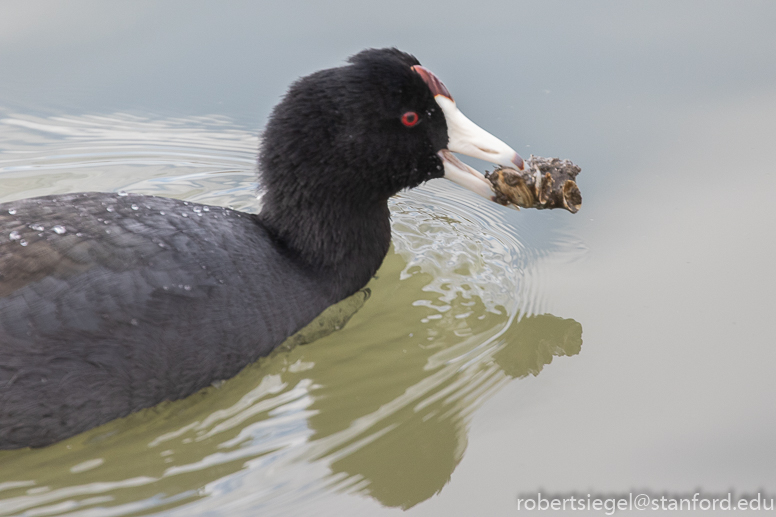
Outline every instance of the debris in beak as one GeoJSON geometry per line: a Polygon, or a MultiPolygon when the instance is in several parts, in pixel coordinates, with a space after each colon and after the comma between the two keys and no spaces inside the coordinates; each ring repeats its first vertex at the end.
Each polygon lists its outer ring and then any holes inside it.
{"type": "Polygon", "coordinates": [[[438,153],[443,162],[446,178],[490,200],[505,206],[542,209],[550,209],[563,208],[574,214],[581,208],[582,196],[575,180],[576,176],[581,172],[581,168],[570,161],[556,158],[543,158],[532,155],[525,163],[525,170],[520,170],[509,167],[498,167],[492,172],[484,175],[463,162],[449,150],[445,149],[438,153]]]}
{"type": "Polygon", "coordinates": [[[574,214],[580,209],[582,202],[581,193],[575,181],[576,177],[582,169],[568,160],[561,160],[557,158],[544,158],[531,155],[526,164],[526,169],[522,171],[512,168],[497,167],[493,172],[486,175],[495,192],[494,201],[505,206],[511,204],[517,207],[544,209],[564,208],[574,214]]]}
{"type": "Polygon", "coordinates": [[[443,112],[448,128],[448,148],[437,152],[444,166],[444,177],[488,199],[506,206],[543,209],[564,208],[574,214],[581,208],[582,197],[575,180],[581,169],[568,160],[532,156],[526,163],[519,154],[501,140],[476,125],[460,111],[445,85],[429,70],[416,64],[412,69],[423,79],[443,112]],[[485,176],[458,159],[453,152],[481,159],[499,165],[493,172],[485,176]]]}

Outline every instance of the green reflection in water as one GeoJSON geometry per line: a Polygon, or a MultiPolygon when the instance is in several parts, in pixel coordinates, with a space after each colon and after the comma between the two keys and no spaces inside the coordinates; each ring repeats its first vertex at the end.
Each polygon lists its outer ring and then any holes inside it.
{"type": "MultiPolygon", "coordinates": [[[[500,314],[487,312],[480,304],[460,306],[467,301],[458,297],[443,317],[418,327],[411,323],[424,320],[429,310],[406,303],[396,303],[395,297],[385,296],[380,299],[376,296],[349,326],[347,343],[339,353],[319,358],[314,379],[321,387],[310,407],[315,413],[308,421],[315,433],[312,438],[326,444],[322,448],[333,460],[329,466],[334,473],[343,473],[357,481],[361,489],[385,505],[407,508],[427,499],[441,490],[462,458],[466,445],[467,418],[485,396],[510,379],[538,373],[557,356],[577,355],[581,349],[581,325],[573,320],[546,315],[511,318],[502,310],[500,314]],[[390,309],[391,318],[379,317],[390,309]]],[[[413,281],[418,293],[428,280],[419,274],[413,281]]],[[[382,293],[381,279],[393,276],[384,272],[373,288],[382,293]]]]}
{"type": "MultiPolygon", "coordinates": [[[[466,418],[484,395],[501,385],[504,379],[538,374],[555,356],[576,355],[581,349],[581,325],[573,320],[547,315],[538,315],[513,322],[488,354],[489,358],[423,393],[424,399],[407,404],[379,425],[390,432],[351,451],[331,464],[332,470],[365,480],[364,490],[385,505],[408,508],[427,499],[441,490],[462,458],[466,444],[466,418]]],[[[338,412],[327,409],[341,404],[333,394],[329,397],[316,399],[312,407],[321,411],[311,419],[311,425],[320,434],[327,434],[343,424],[335,418],[338,412]]],[[[423,361],[402,354],[394,367],[402,369],[404,373],[402,377],[418,389],[428,374],[423,368],[423,361]]],[[[378,389],[373,389],[368,395],[371,404],[381,401],[386,405],[401,397],[394,392],[380,394],[378,389]]],[[[352,397],[356,390],[340,389],[352,397]]],[[[390,367],[383,366],[381,370],[389,371],[390,367]]]]}
{"type": "MultiPolygon", "coordinates": [[[[113,507],[117,514],[156,511],[206,499],[230,485],[238,498],[241,485],[269,500],[283,490],[293,493],[305,486],[366,493],[384,505],[407,508],[432,496],[445,485],[465,452],[468,417],[484,398],[512,378],[538,374],[556,356],[579,354],[581,346],[581,324],[549,315],[515,317],[502,308],[488,311],[478,297],[456,297],[441,310],[420,302],[431,276],[418,272],[398,280],[406,264],[400,256],[391,253],[376,279],[370,283],[371,299],[360,292],[338,309],[335,324],[352,316],[346,327],[307,345],[282,350],[247,368],[235,378],[183,400],[149,409],[47,448],[0,453],[0,516],[33,509],[61,513],[80,509],[113,507]]],[[[312,329],[320,335],[322,325],[316,322],[312,329]]]]}

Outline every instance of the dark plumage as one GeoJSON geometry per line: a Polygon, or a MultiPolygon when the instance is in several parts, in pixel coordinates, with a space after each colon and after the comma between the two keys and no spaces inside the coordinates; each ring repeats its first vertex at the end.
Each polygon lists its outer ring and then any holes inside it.
{"type": "Polygon", "coordinates": [[[390,244],[388,197],[446,173],[439,152],[449,144],[446,119],[425,79],[411,67],[419,63],[413,57],[393,49],[363,51],[342,67],[321,71],[297,81],[271,115],[262,140],[259,159],[261,183],[265,191],[259,216],[152,196],[87,193],[41,197],[0,205],[0,449],[44,446],[145,407],[187,396],[217,380],[232,377],[244,366],[266,354],[332,304],[362,288],[379,268],[390,244]],[[420,123],[406,128],[401,116],[412,110],[420,116],[420,123]]]}

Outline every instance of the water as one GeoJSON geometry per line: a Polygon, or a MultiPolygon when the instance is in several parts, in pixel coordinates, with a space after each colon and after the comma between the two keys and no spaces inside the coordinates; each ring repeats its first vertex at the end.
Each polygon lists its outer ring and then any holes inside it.
{"type": "Polygon", "coordinates": [[[774,351],[770,317],[776,307],[775,223],[767,208],[776,183],[773,163],[776,132],[776,37],[771,34],[776,10],[770,3],[444,3],[398,3],[383,11],[357,4],[281,6],[135,3],[131,7],[74,1],[67,8],[32,2],[6,2],[0,12],[0,202],[40,195],[91,190],[155,194],[255,212],[259,207],[254,165],[260,127],[285,86],[298,76],[334,64],[364,47],[394,45],[410,51],[445,81],[465,114],[525,154],[557,155],[580,163],[583,206],[579,214],[504,209],[440,180],[392,199],[393,247],[374,281],[343,308],[345,327],[305,345],[282,349],[233,378],[182,401],[163,404],[45,449],[0,452],[0,515],[120,515],[148,513],[242,515],[444,515],[515,515],[518,493],[569,493],[776,491],[774,351]]]}

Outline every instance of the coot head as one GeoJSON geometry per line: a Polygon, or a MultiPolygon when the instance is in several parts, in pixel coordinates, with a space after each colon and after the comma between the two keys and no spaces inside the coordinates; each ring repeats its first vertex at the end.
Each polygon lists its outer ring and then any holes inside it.
{"type": "Polygon", "coordinates": [[[351,57],[345,66],[319,71],[296,81],[272,113],[262,140],[259,159],[261,182],[265,192],[261,217],[265,225],[275,230],[278,236],[314,264],[332,264],[341,259],[351,239],[346,236],[334,244],[328,237],[342,229],[353,226],[353,218],[370,219],[375,231],[388,232],[386,199],[404,189],[414,187],[430,179],[446,177],[489,199],[493,196],[490,184],[480,173],[458,160],[452,153],[457,152],[505,166],[523,168],[523,161],[513,149],[466,118],[458,109],[451,94],[441,81],[411,55],[392,48],[365,50],[351,57]],[[318,239],[317,235],[326,235],[327,239],[318,239]]]}

